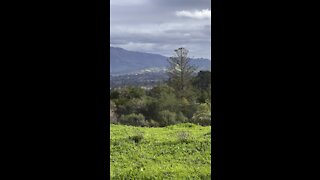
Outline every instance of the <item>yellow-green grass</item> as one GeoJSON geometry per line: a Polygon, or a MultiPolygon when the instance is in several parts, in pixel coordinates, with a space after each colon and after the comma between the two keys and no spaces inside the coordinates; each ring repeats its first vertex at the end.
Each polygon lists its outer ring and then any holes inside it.
{"type": "Polygon", "coordinates": [[[211,179],[211,126],[200,126],[192,124],[181,124],[160,128],[137,127],[120,125],[111,125],[110,143],[110,151],[111,179],[211,179]]]}

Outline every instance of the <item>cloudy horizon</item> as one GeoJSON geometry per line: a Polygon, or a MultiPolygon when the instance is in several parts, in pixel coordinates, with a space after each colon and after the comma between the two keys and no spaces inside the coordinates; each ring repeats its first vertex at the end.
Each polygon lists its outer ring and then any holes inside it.
{"type": "Polygon", "coordinates": [[[128,50],[160,54],[165,56],[169,56],[173,55],[174,49],[181,47],[188,48],[190,57],[211,59],[211,0],[151,0],[110,0],[110,46],[123,48],[128,50]]]}

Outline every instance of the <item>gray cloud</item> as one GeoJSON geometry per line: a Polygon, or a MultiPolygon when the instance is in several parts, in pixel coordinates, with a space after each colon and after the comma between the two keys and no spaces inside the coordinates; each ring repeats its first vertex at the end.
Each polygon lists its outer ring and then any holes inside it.
{"type": "Polygon", "coordinates": [[[169,56],[173,54],[173,50],[182,46],[188,48],[190,53],[188,54],[192,57],[200,57],[211,58],[211,21],[209,15],[211,4],[210,0],[154,0],[111,0],[111,9],[110,20],[111,24],[110,35],[110,45],[136,51],[155,53],[169,56]],[[180,11],[180,15],[176,14],[180,11]]]}

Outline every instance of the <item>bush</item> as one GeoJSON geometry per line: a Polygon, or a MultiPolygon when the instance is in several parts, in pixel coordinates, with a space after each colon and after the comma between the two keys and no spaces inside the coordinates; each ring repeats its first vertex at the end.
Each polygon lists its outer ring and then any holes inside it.
{"type": "Polygon", "coordinates": [[[134,114],[125,115],[121,115],[120,119],[119,120],[120,123],[125,125],[140,126],[147,126],[147,123],[143,115],[141,114],[136,114],[132,113],[134,114]]]}
{"type": "Polygon", "coordinates": [[[120,95],[119,91],[112,89],[110,92],[110,99],[117,99],[121,96],[120,95]]]}
{"type": "Polygon", "coordinates": [[[177,123],[183,123],[188,121],[188,118],[184,116],[184,114],[182,112],[178,112],[176,118],[177,123]]]}
{"type": "Polygon", "coordinates": [[[138,143],[142,141],[144,137],[144,134],[142,132],[138,132],[134,135],[132,136],[128,136],[130,137],[128,138],[136,143],[138,143]]]}
{"type": "Polygon", "coordinates": [[[161,111],[159,114],[159,121],[158,121],[160,125],[161,126],[165,126],[172,125],[176,123],[176,113],[168,111],[169,110],[163,110],[165,111],[161,111]]]}
{"type": "Polygon", "coordinates": [[[131,113],[137,113],[135,114],[142,113],[145,108],[146,110],[146,99],[144,98],[134,98],[130,99],[127,103],[127,109],[130,109],[131,111],[130,113],[129,111],[129,115],[131,113]]]}
{"type": "Polygon", "coordinates": [[[159,125],[159,123],[151,119],[148,123],[148,126],[151,127],[158,127],[159,125]]]}
{"type": "Polygon", "coordinates": [[[197,111],[192,118],[193,123],[199,124],[202,125],[211,125],[211,107],[210,103],[202,103],[198,106],[198,110],[197,111]]]}
{"type": "Polygon", "coordinates": [[[117,123],[117,116],[115,112],[115,107],[116,107],[113,101],[110,101],[110,123],[117,123]]]}
{"type": "Polygon", "coordinates": [[[182,98],[180,105],[179,103],[180,108],[179,108],[183,114],[187,119],[191,119],[192,118],[194,113],[195,113],[197,109],[197,105],[193,102],[195,101],[190,101],[185,98],[182,98]]]}
{"type": "Polygon", "coordinates": [[[184,131],[180,131],[182,132],[178,132],[177,135],[179,141],[183,143],[189,142],[190,134],[191,133],[184,131]]]}
{"type": "MultiPolygon", "coordinates": [[[[118,97],[121,97],[127,99],[136,98],[140,98],[144,96],[145,94],[145,90],[139,87],[125,87],[127,88],[123,88],[119,90],[117,90],[118,92],[118,97]]],[[[116,93],[113,94],[117,95],[116,93]]]]}

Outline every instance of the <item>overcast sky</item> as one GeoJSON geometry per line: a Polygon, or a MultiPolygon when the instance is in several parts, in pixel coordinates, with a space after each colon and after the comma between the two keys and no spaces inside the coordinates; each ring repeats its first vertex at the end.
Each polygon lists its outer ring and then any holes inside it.
{"type": "Polygon", "coordinates": [[[200,58],[201,57],[211,59],[211,0],[110,0],[111,9],[110,20],[111,25],[110,34],[110,46],[119,47],[130,50],[160,54],[167,56],[172,56],[174,52],[173,50],[182,47],[188,48],[190,57],[200,58]]]}

